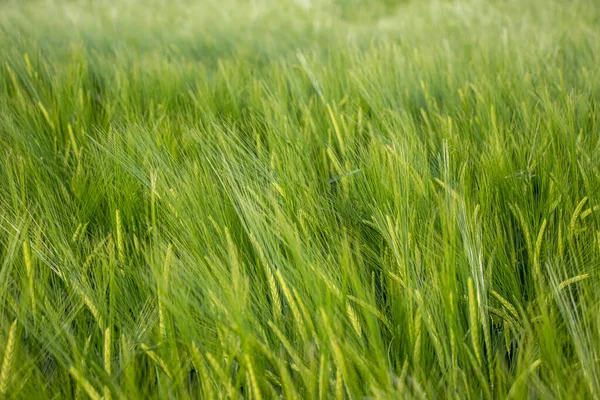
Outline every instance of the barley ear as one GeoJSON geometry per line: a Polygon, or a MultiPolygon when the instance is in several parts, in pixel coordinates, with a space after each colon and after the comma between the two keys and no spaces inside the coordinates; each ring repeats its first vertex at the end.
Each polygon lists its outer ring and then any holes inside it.
{"type": "Polygon", "coordinates": [[[72,365],[69,370],[69,371],[73,378],[81,385],[88,395],[92,400],[101,400],[101,396],[95,389],[89,381],[72,365]]]}
{"type": "Polygon", "coordinates": [[[328,358],[323,354],[321,354],[319,366],[319,375],[318,379],[319,395],[319,400],[323,400],[327,398],[328,393],[328,389],[327,385],[329,380],[329,367],[328,358]]]}
{"type": "Polygon", "coordinates": [[[351,303],[347,303],[347,314],[354,329],[356,333],[359,337],[362,337],[362,331],[359,319],[354,309],[350,304],[351,303]]]}
{"type": "Polygon", "coordinates": [[[8,391],[9,379],[15,351],[16,345],[16,339],[17,321],[16,318],[10,327],[5,349],[2,365],[0,372],[0,395],[5,396],[8,391]]]}
{"type": "Polygon", "coordinates": [[[31,304],[34,320],[36,316],[36,300],[35,296],[34,273],[33,264],[31,259],[31,255],[30,246],[28,242],[23,242],[23,252],[28,280],[28,284],[31,298],[31,304]]]}
{"type": "Polygon", "coordinates": [[[541,247],[542,249],[543,238],[547,223],[547,219],[544,219],[537,238],[534,256],[534,268],[537,278],[541,277],[540,263],[541,247]]]}
{"type": "Polygon", "coordinates": [[[202,355],[196,344],[192,342],[191,347],[190,355],[193,365],[200,377],[202,386],[205,394],[207,398],[214,398],[214,393],[210,378],[207,371],[202,355]]]}
{"type": "Polygon", "coordinates": [[[579,202],[574,212],[570,221],[570,234],[572,238],[575,234],[576,227],[576,223],[582,210],[588,199],[587,195],[579,202]]]}
{"type": "Polygon", "coordinates": [[[558,285],[558,289],[561,290],[565,288],[574,283],[590,278],[590,274],[585,273],[568,279],[562,282],[558,285]]]}
{"type": "Polygon", "coordinates": [[[480,367],[483,365],[482,357],[480,349],[480,340],[479,323],[477,315],[477,303],[473,279],[469,276],[468,283],[469,316],[472,343],[475,354],[476,359],[480,367]]]}
{"type": "Polygon", "coordinates": [[[336,400],[343,400],[344,396],[343,375],[342,371],[338,368],[336,371],[336,381],[335,379],[336,385],[336,400]]]}
{"type": "Polygon", "coordinates": [[[262,397],[255,372],[250,358],[246,353],[244,357],[250,378],[250,381],[254,395],[253,398],[257,400],[262,400],[262,397]]]}
{"type": "Polygon", "coordinates": [[[332,123],[342,154],[345,154],[345,145],[343,137],[331,106],[328,103],[327,107],[332,123]]]}
{"type": "Polygon", "coordinates": [[[292,315],[298,327],[299,332],[304,342],[308,342],[308,335],[303,318],[302,317],[300,311],[292,294],[292,293],[279,270],[277,270],[275,274],[281,286],[283,293],[289,304],[289,306],[292,312],[292,315]]]}
{"type": "Polygon", "coordinates": [[[156,365],[158,365],[169,378],[169,379],[173,379],[173,376],[170,371],[169,368],[163,358],[161,357],[155,352],[149,348],[146,344],[142,343],[140,347],[149,357],[156,365]]]}
{"type": "MultiPolygon", "coordinates": [[[[104,355],[103,353],[105,371],[106,371],[109,377],[111,374],[112,347],[111,332],[111,327],[106,327],[104,335],[104,355]]],[[[104,390],[104,400],[111,400],[111,393],[109,387],[105,385],[104,390]]]]}
{"type": "Polygon", "coordinates": [[[413,362],[417,365],[420,361],[421,355],[422,333],[421,335],[422,327],[422,321],[421,312],[419,308],[417,308],[414,318],[413,327],[414,346],[413,349],[413,362]]]}
{"type": "Polygon", "coordinates": [[[116,235],[117,243],[118,257],[119,261],[122,265],[125,264],[125,254],[124,243],[122,223],[121,216],[119,210],[116,210],[115,214],[116,224],[116,235]]]}

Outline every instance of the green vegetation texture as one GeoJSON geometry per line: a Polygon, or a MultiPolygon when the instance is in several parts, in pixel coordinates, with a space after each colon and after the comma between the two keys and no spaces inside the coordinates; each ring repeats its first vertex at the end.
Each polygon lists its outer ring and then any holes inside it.
{"type": "Polygon", "coordinates": [[[251,399],[600,398],[600,5],[597,0],[403,0],[109,1],[23,1],[0,2],[0,399],[53,399],[242,398],[251,399]]]}

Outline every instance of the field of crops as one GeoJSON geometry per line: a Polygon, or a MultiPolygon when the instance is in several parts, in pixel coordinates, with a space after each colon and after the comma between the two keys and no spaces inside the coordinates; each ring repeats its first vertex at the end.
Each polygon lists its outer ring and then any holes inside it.
{"type": "Polygon", "coordinates": [[[0,399],[272,399],[444,399],[571,399],[600,397],[600,3],[596,0],[173,0],[3,0],[0,9],[0,399]]]}

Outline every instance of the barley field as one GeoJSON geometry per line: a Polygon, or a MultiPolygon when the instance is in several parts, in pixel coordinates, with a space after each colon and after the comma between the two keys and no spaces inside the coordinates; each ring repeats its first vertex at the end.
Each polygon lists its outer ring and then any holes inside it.
{"type": "Polygon", "coordinates": [[[598,0],[172,0],[2,0],[0,4],[0,399],[596,399],[600,397],[600,8],[598,0]]]}

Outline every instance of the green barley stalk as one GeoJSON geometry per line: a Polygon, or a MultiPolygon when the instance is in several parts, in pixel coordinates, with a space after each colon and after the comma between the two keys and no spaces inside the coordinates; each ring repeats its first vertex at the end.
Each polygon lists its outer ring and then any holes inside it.
{"type": "Polygon", "coordinates": [[[514,206],[510,206],[510,208],[513,213],[517,218],[525,238],[526,246],[528,255],[531,256],[533,252],[531,237],[528,225],[522,212],[519,206],[515,202],[514,206]]]}
{"type": "Polygon", "coordinates": [[[83,227],[83,224],[81,223],[79,223],[72,237],[71,241],[74,243],[76,243],[79,237],[81,231],[83,227]]]}
{"type": "Polygon", "coordinates": [[[275,324],[270,320],[268,323],[269,326],[278,338],[294,362],[299,369],[304,373],[306,370],[306,368],[302,359],[292,344],[275,324]]]}
{"type": "Polygon", "coordinates": [[[278,269],[275,274],[277,279],[279,282],[285,297],[289,304],[293,317],[296,322],[300,334],[305,343],[309,342],[308,341],[308,336],[306,328],[300,312],[298,307],[291,292],[286,283],[280,271],[278,269]]]}
{"type": "Polygon", "coordinates": [[[511,303],[496,291],[492,290],[491,293],[510,313],[515,320],[515,321],[519,321],[520,319],[519,313],[517,311],[511,303]]]}
{"type": "Polygon", "coordinates": [[[344,396],[344,395],[343,374],[341,369],[339,367],[336,371],[336,381],[335,379],[336,385],[336,400],[343,400],[344,396]]]}
{"type": "Polygon", "coordinates": [[[94,302],[85,292],[79,285],[75,284],[73,286],[73,291],[79,295],[93,316],[98,325],[102,329],[104,329],[104,321],[100,312],[96,306],[94,302]]]}
{"type": "MultiPolygon", "coordinates": [[[[449,328],[450,333],[451,361],[452,381],[455,387],[458,381],[457,371],[457,352],[456,327],[454,323],[452,323],[449,328]]],[[[449,304],[451,321],[456,321],[457,315],[456,311],[456,307],[454,299],[454,293],[450,291],[449,296],[449,304]]]]}
{"type": "Polygon", "coordinates": [[[329,366],[328,357],[322,353],[320,358],[319,369],[319,376],[318,380],[319,392],[319,400],[323,400],[327,398],[328,393],[329,371],[329,366]]]}
{"type": "Polygon", "coordinates": [[[121,361],[121,370],[124,376],[125,385],[128,390],[135,388],[135,373],[134,358],[132,348],[125,334],[122,334],[121,337],[120,349],[121,361]]]}
{"type": "Polygon", "coordinates": [[[15,319],[9,328],[9,332],[5,348],[3,360],[2,365],[0,372],[0,395],[5,396],[8,392],[10,374],[14,359],[14,355],[16,350],[16,343],[17,337],[16,333],[17,329],[17,320],[15,319]]]}
{"type": "MultiPolygon", "coordinates": [[[[111,327],[106,327],[104,334],[104,352],[103,356],[104,360],[104,367],[106,372],[108,376],[111,376],[112,365],[112,348],[111,331],[111,327]]],[[[109,387],[105,385],[104,390],[104,400],[111,400],[111,393],[109,387]]]]}
{"type": "Polygon", "coordinates": [[[422,337],[422,320],[420,308],[416,308],[415,315],[413,319],[413,336],[414,340],[413,355],[413,361],[416,365],[420,364],[421,355],[422,337]]]}
{"type": "Polygon", "coordinates": [[[225,386],[228,398],[235,398],[235,390],[232,384],[230,379],[227,374],[211,353],[207,352],[205,355],[207,360],[209,362],[221,381],[225,386]]]}
{"type": "Polygon", "coordinates": [[[469,316],[472,343],[478,365],[481,367],[483,363],[480,347],[480,341],[481,343],[479,328],[479,320],[477,314],[477,303],[473,279],[469,276],[468,283],[469,316]]]}
{"type": "Polygon", "coordinates": [[[23,252],[28,280],[28,283],[31,300],[31,304],[34,320],[35,322],[36,316],[36,303],[34,279],[34,271],[33,264],[31,258],[30,246],[28,242],[23,242],[23,252]]]}
{"type": "Polygon", "coordinates": [[[345,156],[345,145],[343,137],[337,122],[336,118],[332,109],[330,105],[328,104],[327,106],[328,112],[332,122],[336,136],[337,139],[340,147],[341,154],[345,156]]]}
{"type": "Polygon", "coordinates": [[[584,206],[588,200],[588,197],[586,196],[579,202],[574,211],[570,221],[570,234],[571,238],[573,238],[575,234],[576,228],[576,224],[580,214],[584,206]]]}
{"type": "Polygon", "coordinates": [[[162,281],[162,285],[163,286],[159,285],[158,290],[158,300],[159,322],[159,329],[162,339],[167,338],[167,331],[165,318],[166,318],[164,305],[163,298],[168,292],[169,283],[170,279],[170,269],[172,253],[172,246],[170,243],[167,248],[166,254],[163,266],[162,281]]]}
{"type": "Polygon", "coordinates": [[[74,366],[70,366],[69,372],[75,380],[85,391],[92,400],[101,400],[102,398],[93,386],[74,366]]]}
{"type": "Polygon", "coordinates": [[[292,289],[294,297],[297,304],[304,322],[308,325],[308,329],[312,334],[314,338],[317,338],[317,333],[313,322],[310,314],[300,295],[295,288],[292,289]]]}
{"type": "Polygon", "coordinates": [[[468,356],[472,366],[475,373],[475,377],[478,379],[483,390],[483,397],[487,400],[491,400],[492,397],[488,383],[481,369],[481,365],[478,360],[474,357],[468,349],[468,348],[465,342],[465,350],[468,356]]]}
{"type": "Polygon", "coordinates": [[[50,117],[49,114],[44,106],[41,102],[38,102],[38,105],[46,121],[53,131],[55,128],[55,126],[50,117]]]}
{"type": "Polygon", "coordinates": [[[231,270],[231,278],[232,282],[233,290],[236,295],[238,294],[241,287],[241,267],[238,255],[238,251],[228,229],[226,228],[224,229],[230,258],[231,270]]]}
{"type": "Polygon", "coordinates": [[[322,307],[320,312],[324,327],[329,337],[330,345],[333,351],[334,359],[335,363],[340,375],[336,380],[339,385],[342,379],[347,376],[346,364],[344,355],[340,345],[339,345],[328,317],[324,309],[322,307]]]}
{"type": "Polygon", "coordinates": [[[166,253],[163,266],[163,277],[165,289],[168,289],[169,284],[170,280],[170,272],[172,261],[172,255],[173,245],[169,244],[167,247],[166,253]]]}
{"type": "Polygon", "coordinates": [[[574,283],[590,278],[591,276],[590,274],[584,273],[586,274],[581,274],[577,276],[568,279],[562,282],[558,285],[558,289],[561,290],[574,283]]]}
{"type": "Polygon", "coordinates": [[[117,248],[119,261],[123,266],[125,263],[125,248],[124,243],[123,230],[120,212],[118,209],[115,211],[116,229],[117,248]]]}
{"type": "Polygon", "coordinates": [[[347,307],[346,308],[347,314],[352,326],[359,337],[362,337],[362,331],[360,323],[357,315],[354,309],[350,304],[351,303],[347,303],[347,307]]]}
{"type": "Polygon", "coordinates": [[[146,344],[142,343],[141,348],[150,358],[153,361],[162,369],[169,378],[169,379],[173,379],[173,377],[171,373],[169,368],[163,358],[161,357],[155,352],[149,348],[146,344]]]}
{"type": "Polygon", "coordinates": [[[262,400],[262,396],[260,390],[255,372],[250,358],[247,352],[244,356],[244,357],[246,364],[247,369],[250,376],[250,380],[254,396],[253,398],[257,400],[262,400]]]}
{"type": "Polygon", "coordinates": [[[279,360],[278,364],[280,377],[281,377],[281,382],[285,395],[285,399],[298,399],[299,397],[294,387],[294,384],[289,372],[286,364],[283,360],[279,360]]]}
{"type": "Polygon", "coordinates": [[[269,288],[269,292],[271,297],[271,301],[275,320],[279,320],[282,315],[282,304],[280,296],[272,270],[272,268],[263,251],[262,248],[257,240],[254,235],[250,232],[250,240],[254,247],[257,253],[266,275],[269,288]]]}
{"type": "Polygon", "coordinates": [[[196,370],[200,376],[203,388],[206,396],[206,398],[210,399],[214,398],[214,393],[210,378],[207,371],[202,355],[196,344],[192,342],[190,354],[192,362],[196,370]]]}
{"type": "Polygon", "coordinates": [[[547,219],[544,219],[537,238],[534,256],[534,271],[539,280],[541,278],[540,261],[541,250],[543,241],[543,238],[547,223],[547,219]]]}

